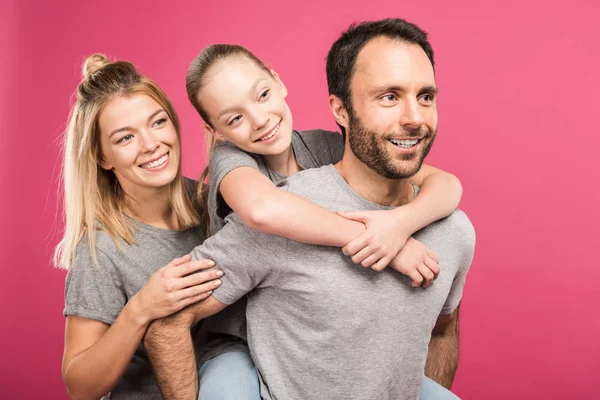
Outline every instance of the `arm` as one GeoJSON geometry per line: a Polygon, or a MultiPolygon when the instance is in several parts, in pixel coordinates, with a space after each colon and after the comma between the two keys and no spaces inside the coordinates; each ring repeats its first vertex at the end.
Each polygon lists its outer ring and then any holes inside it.
{"type": "Polygon", "coordinates": [[[273,183],[256,169],[249,167],[240,167],[231,171],[222,179],[219,189],[225,201],[239,216],[244,223],[252,228],[260,231],[285,237],[294,240],[306,243],[342,247],[361,234],[365,228],[363,224],[343,218],[318,206],[307,200],[294,194],[277,189],[273,183]]]}
{"type": "Polygon", "coordinates": [[[151,323],[144,337],[144,343],[154,370],[162,395],[166,399],[198,399],[198,375],[192,338],[190,332],[191,327],[200,320],[218,312],[227,306],[211,296],[206,299],[190,306],[173,315],[155,321],[151,323]]]}
{"type": "Polygon", "coordinates": [[[425,375],[450,390],[452,384],[458,363],[459,350],[458,307],[452,314],[444,315],[440,315],[432,332],[425,368],[425,375]]]}
{"type": "Polygon", "coordinates": [[[406,230],[410,232],[410,235],[428,225],[451,214],[458,207],[462,194],[462,185],[456,176],[428,165],[423,165],[417,174],[411,178],[411,181],[420,188],[419,192],[414,200],[405,205],[392,211],[401,211],[400,216],[402,223],[406,225],[406,230]]]}
{"type": "Polygon", "coordinates": [[[424,164],[421,169],[412,179],[413,183],[420,186],[420,190],[414,200],[402,206],[389,211],[355,211],[338,213],[346,218],[365,223],[367,231],[347,244],[343,249],[344,253],[351,256],[354,262],[379,271],[383,269],[389,264],[395,269],[413,278],[413,286],[418,286],[425,280],[424,287],[428,286],[438,273],[439,269],[437,257],[423,246],[419,246],[417,241],[407,241],[412,234],[438,219],[450,215],[457,206],[462,194],[461,184],[455,176],[424,164]],[[404,249],[405,244],[412,249],[404,249]],[[402,255],[404,250],[407,254],[402,255]]]}
{"type": "Polygon", "coordinates": [[[206,261],[190,261],[190,257],[186,256],[173,261],[154,274],[143,288],[127,302],[112,325],[89,318],[71,315],[66,318],[65,339],[65,346],[62,365],[62,374],[70,397],[75,399],[82,398],[99,398],[110,392],[125,372],[151,320],[168,315],[188,305],[207,297],[215,286],[213,282],[201,284],[218,276],[216,271],[203,272],[187,276],[188,274],[210,266],[206,261]]]}

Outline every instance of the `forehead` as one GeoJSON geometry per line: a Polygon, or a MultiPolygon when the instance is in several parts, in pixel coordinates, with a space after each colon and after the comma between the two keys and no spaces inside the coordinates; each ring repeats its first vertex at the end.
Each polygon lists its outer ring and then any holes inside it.
{"type": "Polygon", "coordinates": [[[247,95],[258,80],[270,78],[270,74],[254,62],[245,57],[233,56],[220,61],[213,66],[207,75],[200,93],[203,104],[207,109],[212,104],[220,104],[236,98],[236,97],[247,95]]]}
{"type": "Polygon", "coordinates": [[[158,102],[146,94],[138,93],[126,96],[120,95],[116,96],[106,103],[99,115],[99,123],[101,130],[107,130],[111,131],[124,126],[132,126],[141,122],[145,123],[148,117],[155,112],[163,108],[158,102]]]}
{"type": "Polygon", "coordinates": [[[371,88],[375,87],[398,86],[409,88],[415,88],[435,85],[435,77],[432,65],[422,48],[415,44],[385,37],[377,37],[367,42],[359,53],[355,65],[355,71],[353,75],[351,85],[356,90],[358,86],[371,88]]]}

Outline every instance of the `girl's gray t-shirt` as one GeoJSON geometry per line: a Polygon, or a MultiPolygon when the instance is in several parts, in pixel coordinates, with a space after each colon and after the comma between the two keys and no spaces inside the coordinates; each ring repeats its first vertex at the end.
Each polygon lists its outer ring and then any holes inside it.
{"type": "MultiPolygon", "coordinates": [[[[209,193],[207,202],[210,218],[210,232],[212,236],[225,225],[225,219],[232,211],[220,195],[219,190],[222,179],[231,171],[240,167],[251,167],[257,169],[271,180],[277,186],[284,184],[287,177],[270,170],[266,166],[261,156],[245,152],[231,143],[225,142],[218,145],[211,156],[209,165],[210,177],[209,193]]],[[[246,307],[247,301],[244,297],[223,311],[205,320],[198,339],[201,344],[200,364],[221,354],[232,351],[247,351],[246,307]]],[[[342,159],[344,151],[344,137],[339,133],[323,130],[308,130],[306,131],[293,131],[291,143],[296,158],[300,166],[304,170],[337,163],[342,159]]]]}
{"type": "MultiPolygon", "coordinates": [[[[100,230],[96,231],[96,246],[97,266],[93,263],[90,248],[85,237],[78,245],[73,264],[66,275],[64,316],[78,316],[103,322],[110,325],[114,322],[126,304],[143,286],[156,271],[176,258],[189,254],[194,248],[202,243],[205,237],[200,226],[193,228],[177,231],[162,229],[136,222],[134,238],[136,244],[128,245],[121,239],[122,252],[106,232],[100,230]]],[[[127,370],[111,393],[109,398],[120,399],[162,399],[146,352],[141,342],[127,370]]],[[[199,343],[195,345],[197,353],[200,353],[199,343]]]]}

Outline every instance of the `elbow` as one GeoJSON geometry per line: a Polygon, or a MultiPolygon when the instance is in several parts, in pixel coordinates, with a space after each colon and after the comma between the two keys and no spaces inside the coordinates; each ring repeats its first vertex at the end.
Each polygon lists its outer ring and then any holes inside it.
{"type": "Polygon", "coordinates": [[[273,226],[273,221],[277,216],[277,202],[267,198],[262,198],[254,202],[248,211],[246,218],[242,218],[243,222],[250,227],[261,232],[272,233],[269,228],[273,226]]]}

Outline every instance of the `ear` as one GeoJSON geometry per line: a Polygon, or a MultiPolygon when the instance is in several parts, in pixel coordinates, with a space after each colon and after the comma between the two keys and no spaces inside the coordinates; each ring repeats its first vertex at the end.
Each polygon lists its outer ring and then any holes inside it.
{"type": "Polygon", "coordinates": [[[288,93],[287,89],[283,82],[281,80],[279,76],[275,71],[271,69],[270,72],[274,79],[276,83],[280,88],[282,92],[284,98],[287,97],[288,93]]]}
{"type": "Polygon", "coordinates": [[[219,133],[210,126],[209,124],[205,123],[204,122],[204,126],[205,132],[209,132],[209,134],[213,135],[217,141],[223,142],[227,140],[226,139],[223,135],[219,133]]]}
{"type": "Polygon", "coordinates": [[[98,160],[98,165],[103,169],[108,171],[113,169],[113,166],[105,160],[103,156],[102,155],[99,161],[98,160]]]}
{"type": "Polygon", "coordinates": [[[349,120],[348,113],[343,104],[342,100],[338,97],[334,95],[329,95],[329,105],[335,119],[337,123],[345,128],[347,133],[349,125],[349,120]]]}

